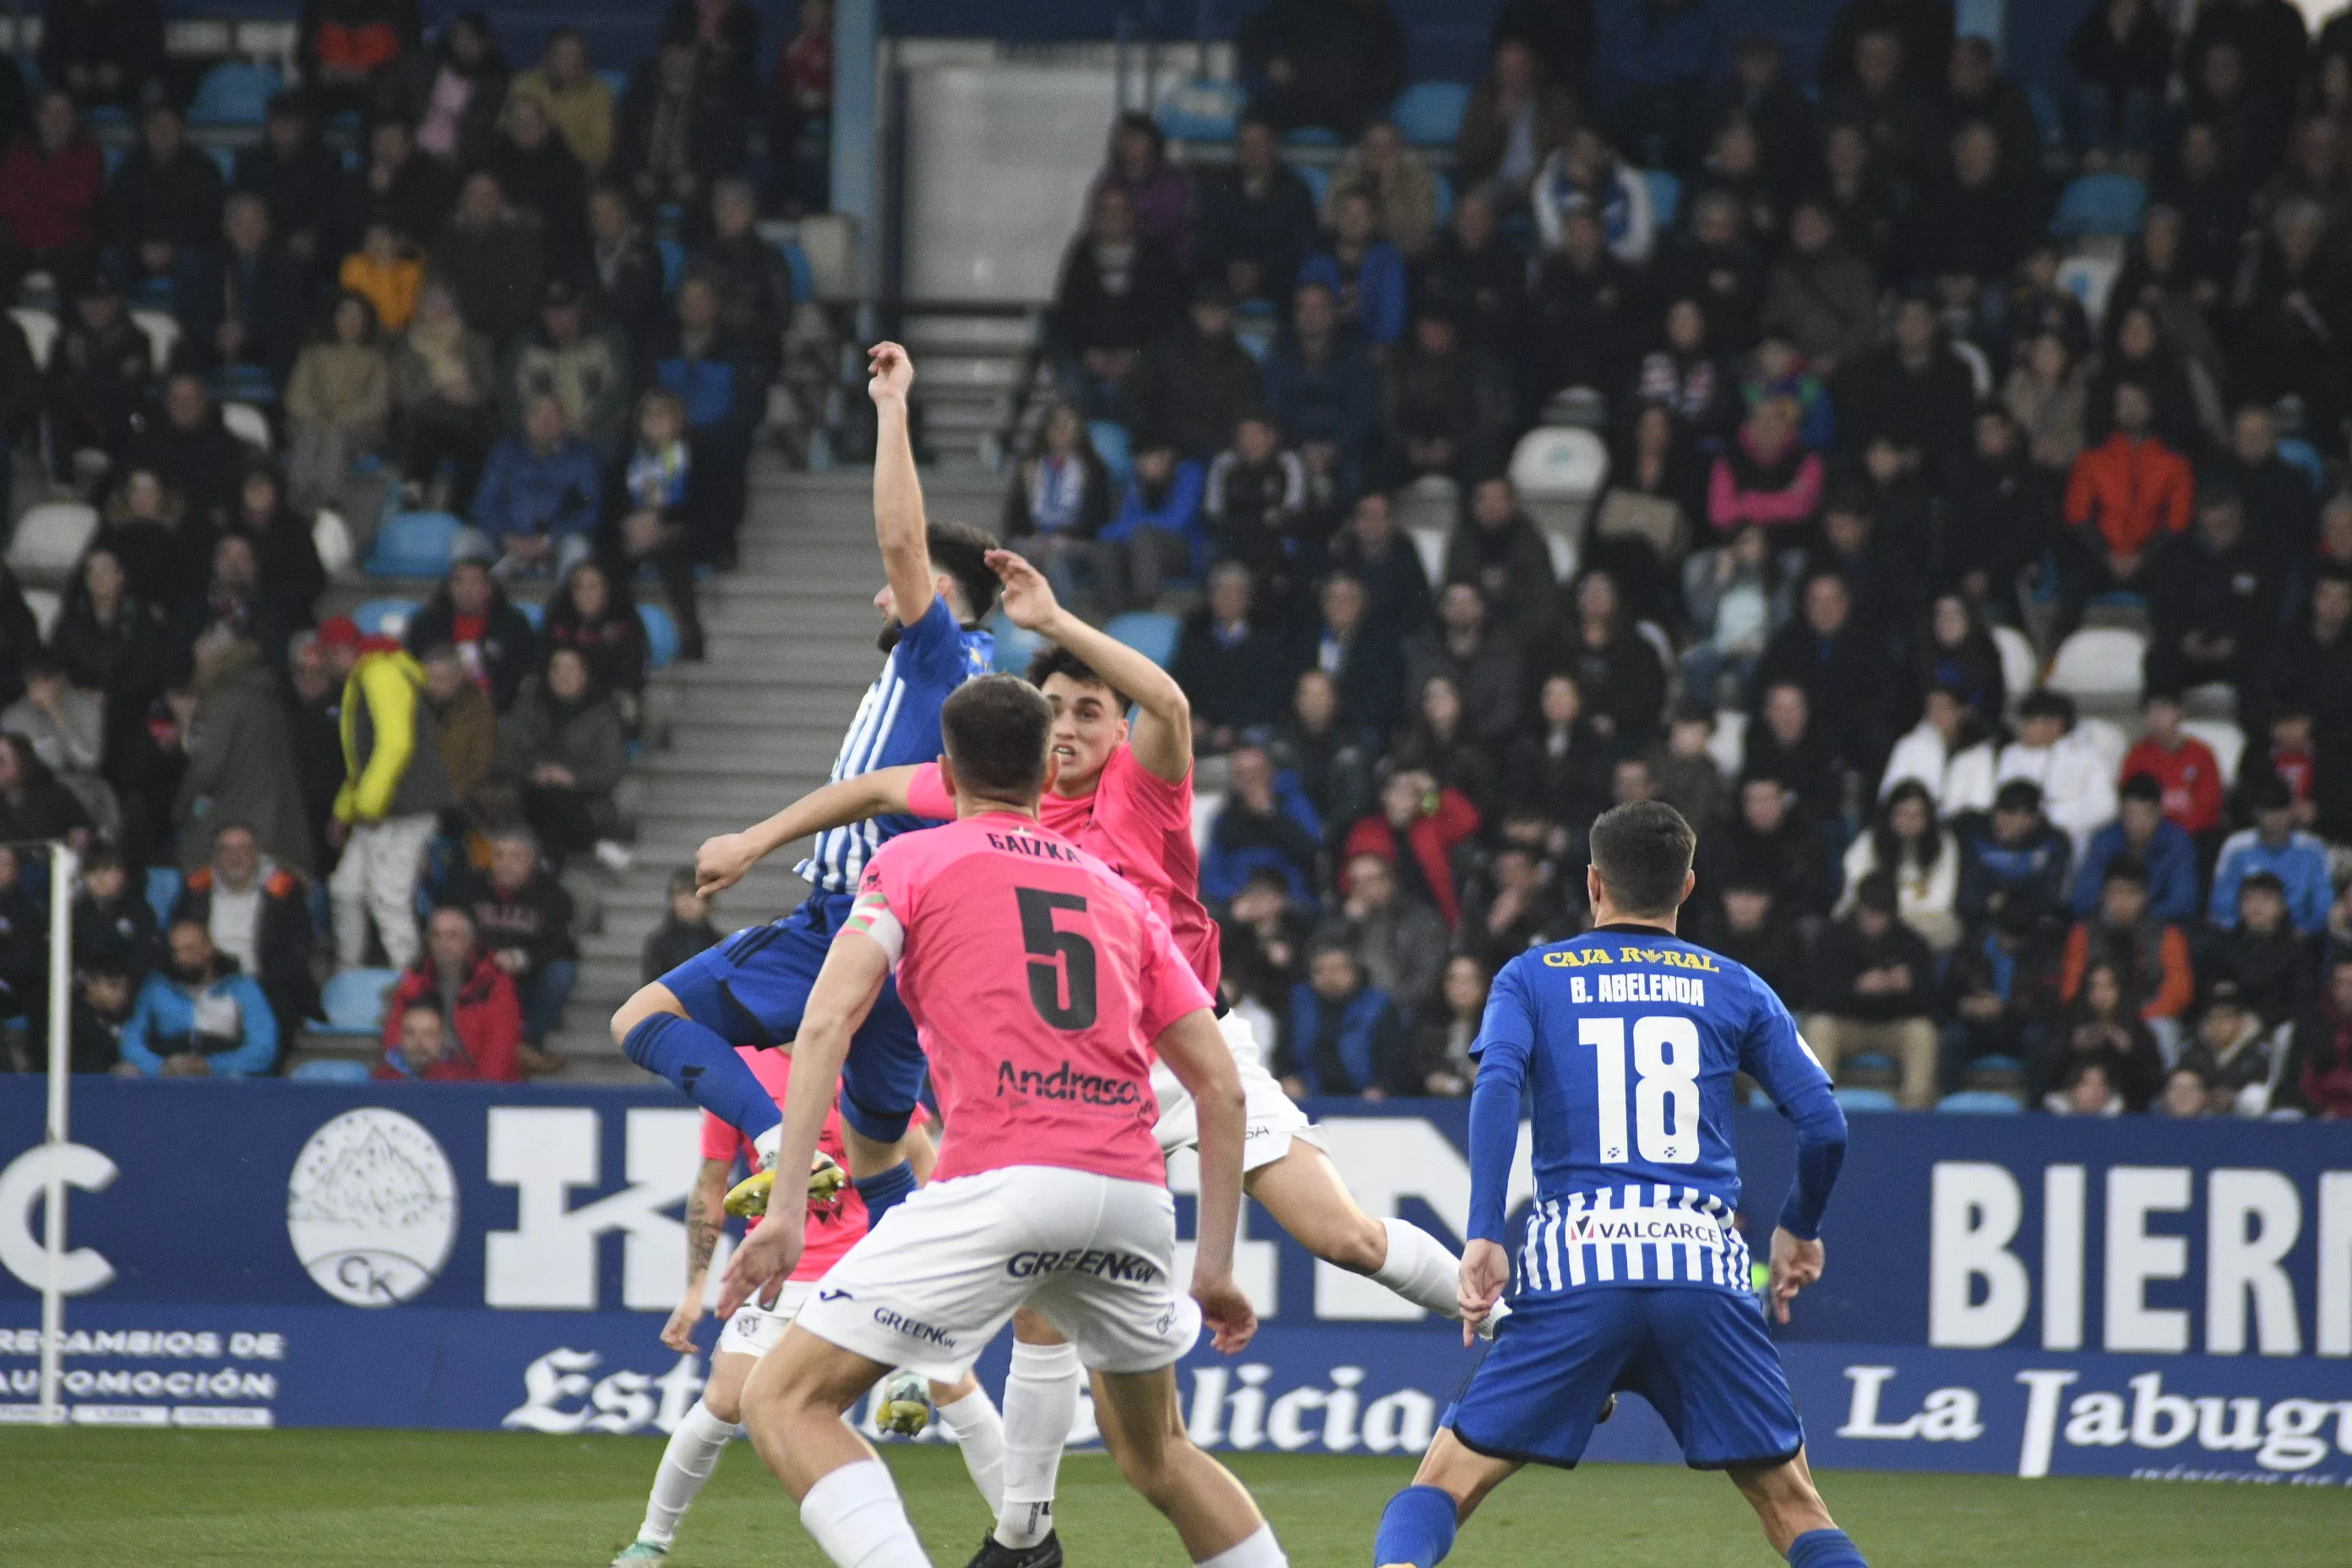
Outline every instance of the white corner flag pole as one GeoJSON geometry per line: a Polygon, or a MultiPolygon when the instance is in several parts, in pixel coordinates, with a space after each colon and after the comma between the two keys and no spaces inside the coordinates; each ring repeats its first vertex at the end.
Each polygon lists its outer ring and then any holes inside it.
{"type": "Polygon", "coordinates": [[[46,1265],[42,1300],[39,1399],[42,1421],[56,1426],[68,1418],[61,1385],[64,1332],[66,1235],[65,1147],[68,1142],[70,1069],[71,905],[79,857],[61,841],[51,847],[48,1019],[49,1037],[46,1145],[47,1161],[44,1229],[46,1265]]]}

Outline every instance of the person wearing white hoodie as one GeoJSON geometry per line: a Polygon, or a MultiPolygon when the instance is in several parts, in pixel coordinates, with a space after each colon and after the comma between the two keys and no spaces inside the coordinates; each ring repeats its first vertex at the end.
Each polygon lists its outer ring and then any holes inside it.
{"type": "Polygon", "coordinates": [[[1973,718],[1966,695],[1955,688],[1938,685],[1927,693],[1922,719],[1895,743],[1877,795],[1883,803],[1902,782],[1915,781],[1925,786],[1940,817],[1948,821],[1967,813],[1990,811],[1995,792],[1996,752],[1991,739],[1973,718]]]}
{"type": "Polygon", "coordinates": [[[2071,837],[2076,864],[2080,863],[2092,836],[2116,818],[2118,806],[2113,764],[2091,737],[2075,727],[2074,703],[2063,694],[2043,690],[2029,695],[2019,709],[2019,738],[2001,749],[1996,771],[1995,786],[2014,778],[2030,779],[2042,787],[2047,817],[2071,837]]]}

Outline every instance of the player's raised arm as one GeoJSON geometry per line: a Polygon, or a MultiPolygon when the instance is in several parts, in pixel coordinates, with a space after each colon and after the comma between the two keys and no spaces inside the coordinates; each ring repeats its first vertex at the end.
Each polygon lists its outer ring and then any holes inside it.
{"type": "Polygon", "coordinates": [[[1522,1088],[1535,1040],[1535,1018],[1517,961],[1496,973],[1472,1052],[1478,1064],[1469,1123],[1472,1188],[1459,1292],[1465,1347],[1509,1284],[1510,1265],[1505,1242],[1509,1175],[1517,1147],[1522,1088]]]}
{"type": "Polygon", "coordinates": [[[1790,1302],[1822,1276],[1826,1259],[1819,1228],[1843,1162],[1848,1137],[1845,1117],[1835,1100],[1829,1076],[1805,1044],[1786,1007],[1769,993],[1761,993],[1759,1013],[1744,1045],[1742,1068],[1752,1075],[1795,1129],[1797,1139],[1796,1176],[1771,1241],[1769,1295],[1772,1312],[1779,1321],[1788,1322],[1790,1302]]]}
{"type": "Polygon", "coordinates": [[[915,374],[905,348],[886,341],[870,348],[869,396],[877,407],[877,426],[873,490],[877,537],[899,624],[910,626],[927,613],[934,595],[934,576],[927,542],[927,524],[921,487],[911,447],[908,397],[915,374]]]}
{"type": "Polygon", "coordinates": [[[1233,1279],[1234,1247],[1239,1223],[1245,1118],[1244,1092],[1233,1057],[1208,1008],[1195,1008],[1174,1020],[1155,1037],[1152,1047],[1191,1095],[1198,1110],[1199,1189],[1192,1295],[1201,1305],[1218,1351],[1231,1355],[1243,1348],[1255,1331],[1255,1311],[1233,1279]]]}
{"type": "Polygon", "coordinates": [[[1006,615],[1014,624],[1062,646],[1137,705],[1140,712],[1129,740],[1137,760],[1151,773],[1171,784],[1185,778],[1193,763],[1192,717],[1188,700],[1175,679],[1149,658],[1121,643],[1059,605],[1045,576],[1015,552],[996,549],[984,558],[1003,584],[1003,603],[1006,615]]]}
{"type": "Polygon", "coordinates": [[[697,891],[707,899],[730,887],[768,854],[803,837],[886,814],[904,814],[908,810],[908,787],[918,768],[904,765],[859,774],[821,786],[751,828],[706,839],[696,858],[697,891]]]}

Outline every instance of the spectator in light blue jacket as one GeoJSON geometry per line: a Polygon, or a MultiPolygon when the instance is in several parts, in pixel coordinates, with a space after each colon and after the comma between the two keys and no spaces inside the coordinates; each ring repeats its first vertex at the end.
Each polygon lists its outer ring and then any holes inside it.
{"type": "Polygon", "coordinates": [[[2318,837],[2294,828],[2292,795],[2286,784],[2274,776],[2256,782],[2246,793],[2257,826],[2232,835],[2224,844],[2216,868],[2207,915],[2213,925],[2234,930],[2239,922],[2240,885],[2254,873],[2266,871],[2277,877],[2284,891],[2290,919],[2298,933],[2307,937],[2324,931],[2333,896],[2326,849],[2318,837]]]}
{"type": "Polygon", "coordinates": [[[2188,832],[2163,816],[2161,785],[2151,774],[2136,773],[2125,781],[2119,792],[2118,819],[2091,837],[2074,882],[2071,905],[2076,920],[2088,920],[2099,905],[2107,866],[2121,855],[2136,856],[2147,870],[2151,913],[2161,921],[2193,929],[2199,918],[2195,844],[2188,832]]]}
{"type": "Polygon", "coordinates": [[[1402,1016],[1385,993],[1369,984],[1355,956],[1344,946],[1319,947],[1309,960],[1307,982],[1293,987],[1290,1029],[1274,1055],[1275,1068],[1291,1095],[1359,1096],[1369,1100],[1422,1092],[1411,1070],[1410,1038],[1402,1016]]]}
{"type": "Polygon", "coordinates": [[[276,1063],[279,1037],[272,1009],[257,982],[239,971],[235,960],[218,952],[205,927],[193,921],[175,921],[167,933],[168,963],[144,982],[121,1038],[121,1064],[141,1076],[239,1078],[268,1074],[276,1063]]]}
{"type": "Polygon", "coordinates": [[[1115,518],[1097,533],[1097,566],[1106,609],[1110,613],[1150,608],[1159,596],[1163,575],[1188,575],[1199,533],[1199,517],[1204,495],[1205,469],[1201,462],[1181,458],[1173,441],[1161,433],[1140,433],[1134,441],[1132,471],[1115,518]]]}
{"type": "Polygon", "coordinates": [[[562,402],[551,392],[531,395],[525,404],[522,435],[505,437],[493,449],[471,506],[471,524],[496,560],[492,572],[500,578],[523,571],[551,571],[559,580],[588,554],[600,520],[598,501],[604,484],[593,447],[567,431],[562,402]]]}
{"type": "Polygon", "coordinates": [[[1376,345],[1392,344],[1402,335],[1408,317],[1408,288],[1404,258],[1394,245],[1378,236],[1378,209],[1368,191],[1359,188],[1342,192],[1333,209],[1334,227],[1328,245],[1301,264],[1298,285],[1319,284],[1334,292],[1342,323],[1355,328],[1367,341],[1376,345]]]}

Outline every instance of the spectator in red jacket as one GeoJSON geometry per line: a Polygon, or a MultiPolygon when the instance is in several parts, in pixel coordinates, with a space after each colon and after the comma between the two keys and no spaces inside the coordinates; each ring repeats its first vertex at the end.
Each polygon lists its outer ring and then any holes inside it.
{"type": "Polygon", "coordinates": [[[41,94],[30,132],[17,138],[0,157],[0,279],[13,299],[17,280],[29,269],[77,272],[96,255],[98,212],[102,196],[105,171],[102,149],[82,126],[71,95],[54,88],[41,94]]]}
{"type": "Polygon", "coordinates": [[[383,1040],[386,1054],[373,1074],[379,1079],[421,1078],[436,1081],[521,1082],[520,1054],[524,1022],[514,984],[479,947],[472,917],[459,908],[443,908],[431,916],[424,952],[403,973],[388,995],[383,1040]],[[415,1008],[436,1013],[442,1038],[437,1051],[425,1026],[409,1016],[415,1008]]]}
{"type": "Polygon", "coordinates": [[[2329,1120],[2352,1119],[2352,957],[2337,957],[2330,966],[2324,990],[2295,1026],[2288,1087],[2315,1116],[2329,1120]]]}
{"type": "Polygon", "coordinates": [[[2156,779],[2163,789],[2163,815],[2193,837],[2212,834],[2222,826],[2224,797],[2221,766],[2214,752],[2203,741],[2182,731],[2183,708],[2179,693],[2158,689],[2147,693],[2143,704],[2145,733],[2127,753],[2117,774],[2120,781],[2144,772],[2156,779]]]}
{"type": "Polygon", "coordinates": [[[2190,521],[2196,484],[2190,464],[2153,434],[2154,401],[2146,385],[2126,380],[2115,388],[2115,428],[2104,442],[2075,458],[2064,498],[2064,519],[2079,534],[2089,560],[2086,596],[2115,591],[2146,592],[2144,574],[2153,548],[2187,529],[2190,521]]]}
{"type": "Polygon", "coordinates": [[[1459,898],[1450,863],[1454,849],[1477,831],[1480,815],[1466,796],[1453,788],[1441,789],[1427,772],[1402,768],[1391,775],[1382,788],[1381,814],[1363,816],[1348,831],[1339,858],[1343,865],[1363,853],[1376,856],[1397,868],[1401,892],[1433,903],[1451,931],[1459,921],[1459,898]]]}

